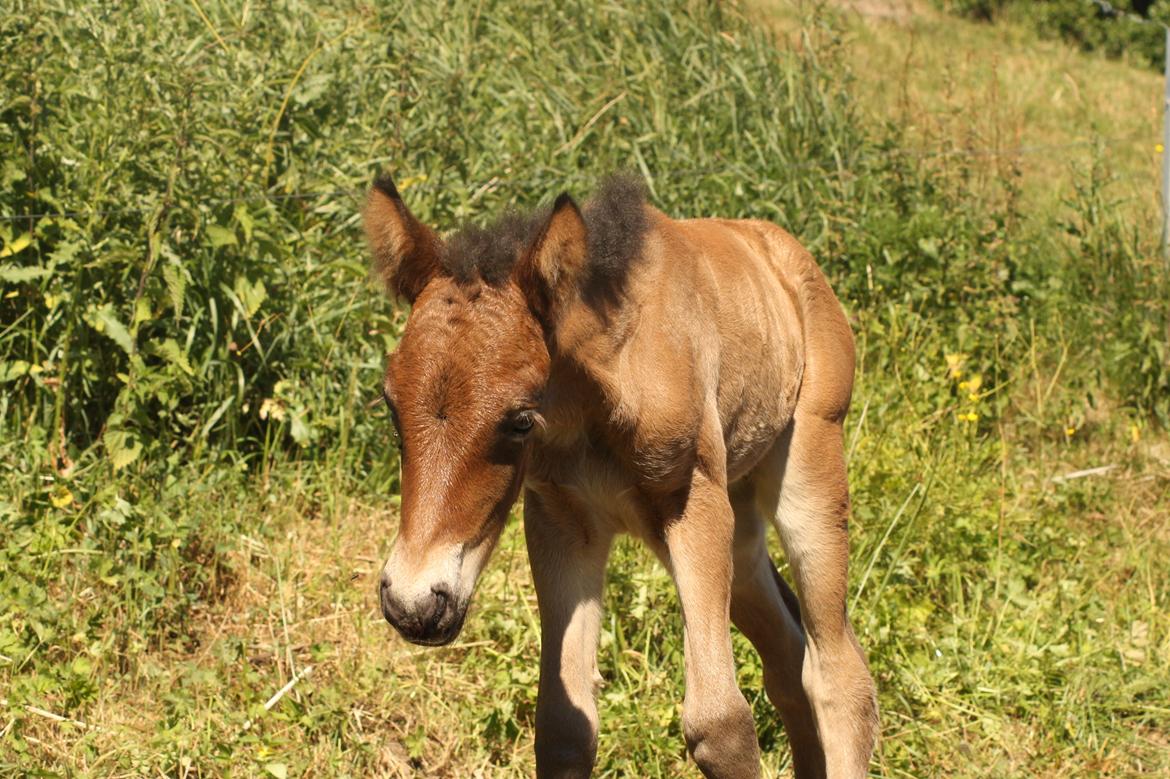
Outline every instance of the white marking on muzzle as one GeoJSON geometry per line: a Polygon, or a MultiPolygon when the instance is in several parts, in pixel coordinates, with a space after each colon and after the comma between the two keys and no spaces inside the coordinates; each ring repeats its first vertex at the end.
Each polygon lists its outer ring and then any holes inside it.
{"type": "Polygon", "coordinates": [[[419,606],[430,602],[434,591],[441,590],[447,592],[454,603],[464,603],[469,595],[469,587],[464,585],[462,573],[464,556],[462,545],[454,544],[417,554],[407,550],[404,544],[397,543],[383,568],[382,581],[389,583],[390,592],[399,606],[408,611],[416,610],[419,606]]]}

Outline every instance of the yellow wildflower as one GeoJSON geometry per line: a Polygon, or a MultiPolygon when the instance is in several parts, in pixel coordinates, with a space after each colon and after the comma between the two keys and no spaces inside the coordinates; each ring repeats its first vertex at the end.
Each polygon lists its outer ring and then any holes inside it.
{"type": "Polygon", "coordinates": [[[970,379],[959,383],[958,387],[960,390],[968,393],[968,400],[974,402],[980,399],[979,391],[982,385],[982,380],[980,375],[973,375],[970,379]]]}
{"type": "Polygon", "coordinates": [[[1065,428],[1065,434],[1067,438],[1071,438],[1077,431],[1077,428],[1074,426],[1069,426],[1065,428]]]}
{"type": "Polygon", "coordinates": [[[285,409],[282,403],[278,400],[274,398],[267,398],[262,401],[259,411],[259,417],[265,420],[270,418],[276,421],[283,421],[285,417],[285,409]]]}
{"type": "Polygon", "coordinates": [[[425,173],[413,176],[407,177],[397,184],[397,188],[401,191],[405,190],[411,187],[426,182],[428,177],[425,173]]]}
{"type": "Polygon", "coordinates": [[[74,500],[74,496],[70,490],[64,485],[59,485],[54,488],[50,494],[50,501],[55,508],[62,509],[72,504],[74,500]]]}
{"type": "Polygon", "coordinates": [[[953,379],[958,379],[963,375],[962,366],[966,359],[966,355],[962,353],[949,353],[945,355],[945,360],[949,376],[953,379]]]}

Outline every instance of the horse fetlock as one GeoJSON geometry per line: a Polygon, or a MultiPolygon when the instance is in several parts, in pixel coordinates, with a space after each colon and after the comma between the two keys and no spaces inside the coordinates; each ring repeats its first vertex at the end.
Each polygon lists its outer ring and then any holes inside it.
{"type": "Polygon", "coordinates": [[[848,647],[830,664],[806,660],[802,675],[803,687],[813,708],[820,740],[824,748],[826,772],[829,779],[853,779],[865,776],[879,731],[876,689],[860,652],[854,645],[848,647]]]}
{"type": "Polygon", "coordinates": [[[598,729],[595,712],[592,716],[575,708],[555,709],[540,707],[537,714],[535,745],[538,778],[543,779],[571,779],[590,776],[596,758],[598,729]]]}
{"type": "Polygon", "coordinates": [[[542,736],[538,730],[536,742],[536,750],[537,776],[541,779],[578,779],[590,776],[595,762],[597,747],[596,736],[586,739],[577,734],[565,737],[552,735],[542,736]]]}
{"type": "Polygon", "coordinates": [[[704,776],[719,779],[754,779],[760,773],[760,753],[751,709],[738,690],[724,705],[707,707],[705,711],[684,712],[683,730],[688,750],[704,776]]]}

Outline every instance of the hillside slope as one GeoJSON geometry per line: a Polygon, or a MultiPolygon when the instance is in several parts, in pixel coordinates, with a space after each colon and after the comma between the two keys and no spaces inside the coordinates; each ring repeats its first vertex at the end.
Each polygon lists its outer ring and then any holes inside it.
{"type": "Polygon", "coordinates": [[[1005,20],[994,25],[974,22],[943,13],[924,0],[832,0],[826,3],[795,0],[756,0],[753,4],[791,45],[799,45],[800,31],[812,17],[826,41],[834,41],[833,51],[846,58],[856,85],[854,93],[872,120],[894,122],[905,135],[908,151],[945,165],[938,155],[972,154],[986,158],[985,174],[973,183],[985,195],[1005,196],[1005,182],[1021,188],[1026,209],[1044,217],[1053,215],[1096,161],[1104,166],[1103,172],[1115,179],[1110,191],[1115,199],[1148,226],[1157,222],[1163,85],[1161,75],[1144,68],[1086,53],[1058,41],[1042,40],[1028,27],[1005,20]]]}

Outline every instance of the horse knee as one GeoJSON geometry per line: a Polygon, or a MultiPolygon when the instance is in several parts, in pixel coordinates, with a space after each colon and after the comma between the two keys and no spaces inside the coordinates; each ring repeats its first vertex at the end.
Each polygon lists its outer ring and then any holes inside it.
{"type": "Polygon", "coordinates": [[[706,711],[690,713],[684,711],[683,730],[688,750],[704,776],[730,779],[753,778],[759,776],[759,749],[752,712],[745,699],[739,693],[717,712],[706,711]]]}

